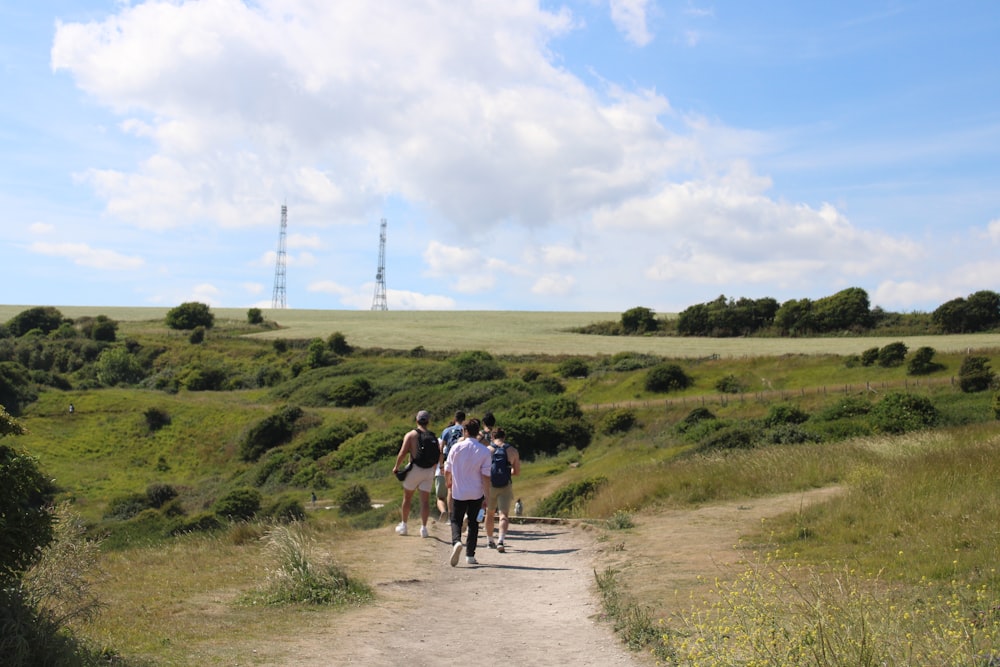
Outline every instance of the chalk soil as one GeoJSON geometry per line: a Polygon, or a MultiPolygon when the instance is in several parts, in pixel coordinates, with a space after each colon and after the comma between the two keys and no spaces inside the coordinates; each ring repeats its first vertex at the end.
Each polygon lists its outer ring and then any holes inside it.
{"type": "Polygon", "coordinates": [[[671,601],[699,586],[698,575],[714,576],[720,565],[741,558],[734,546],[741,535],[759,526],[761,520],[822,500],[838,489],[825,490],[637,516],[635,530],[609,531],[582,524],[528,524],[513,526],[504,555],[481,544],[476,554],[479,565],[466,565],[464,552],[457,568],[448,565],[450,530],[447,524],[432,524],[429,538],[421,539],[414,523],[408,537],[395,536],[391,528],[366,533],[362,539],[329,546],[333,557],[376,588],[375,603],[333,615],[321,614],[294,636],[259,646],[260,651],[278,664],[304,667],[349,664],[384,667],[402,664],[433,667],[444,664],[652,666],[652,658],[626,650],[615,636],[609,622],[603,618],[593,573],[615,566],[628,588],[658,613],[669,609],[671,601]]]}

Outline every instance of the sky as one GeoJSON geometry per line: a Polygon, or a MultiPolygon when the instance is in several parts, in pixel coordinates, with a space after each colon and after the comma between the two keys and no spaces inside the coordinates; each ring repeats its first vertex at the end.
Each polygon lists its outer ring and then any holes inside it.
{"type": "Polygon", "coordinates": [[[620,312],[640,305],[666,314],[718,298],[818,299],[852,286],[867,290],[872,304],[893,312],[930,312],[947,300],[1000,287],[1000,9],[996,0],[844,0],[837,2],[714,0],[378,0],[0,0],[0,303],[30,305],[171,307],[190,300],[227,308],[271,307],[275,289],[283,204],[287,209],[284,295],[288,308],[367,310],[375,303],[381,220],[386,219],[385,284],[388,310],[486,310],[620,312]]]}

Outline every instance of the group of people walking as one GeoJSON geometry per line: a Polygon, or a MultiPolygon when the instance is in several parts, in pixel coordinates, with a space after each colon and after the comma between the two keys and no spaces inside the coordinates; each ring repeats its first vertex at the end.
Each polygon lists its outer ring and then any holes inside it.
{"type": "Polygon", "coordinates": [[[463,522],[468,524],[464,547],[467,564],[476,564],[479,528],[484,519],[488,547],[504,554],[513,494],[512,476],[520,474],[520,459],[517,449],[506,442],[504,430],[496,426],[495,419],[491,413],[484,414],[482,420],[472,418],[467,420],[464,411],[457,411],[453,422],[437,438],[429,428],[431,416],[425,409],[416,414],[416,427],[404,436],[393,470],[402,482],[404,494],[401,509],[401,522],[395,527],[398,534],[407,535],[413,495],[419,492],[421,525],[420,537],[428,537],[427,523],[430,513],[430,493],[434,492],[441,520],[449,519],[451,531],[451,566],[457,566],[463,550],[462,535],[463,522]],[[499,516],[498,540],[494,542],[493,538],[497,512],[499,516]],[[434,441],[437,445],[436,458],[432,450],[434,441]]]}

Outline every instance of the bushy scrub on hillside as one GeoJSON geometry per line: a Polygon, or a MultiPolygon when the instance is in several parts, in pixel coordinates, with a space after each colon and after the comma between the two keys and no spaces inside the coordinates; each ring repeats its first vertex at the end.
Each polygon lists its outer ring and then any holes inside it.
{"type": "Polygon", "coordinates": [[[584,418],[583,413],[576,401],[566,397],[560,396],[544,399],[535,400],[520,404],[508,411],[497,415],[500,425],[507,431],[507,440],[516,446],[523,459],[531,461],[539,454],[554,454],[571,447],[582,449],[590,445],[593,435],[593,427],[584,418]]]}
{"type": "Polygon", "coordinates": [[[166,324],[170,329],[187,330],[192,330],[199,326],[209,329],[214,326],[215,318],[208,305],[198,302],[186,302],[169,310],[165,319],[166,324]]]}
{"type": "Polygon", "coordinates": [[[561,487],[551,494],[541,500],[534,511],[538,516],[567,517],[571,516],[596,494],[600,487],[607,483],[607,477],[598,476],[571,483],[561,487]]]}
{"type": "Polygon", "coordinates": [[[295,453],[300,456],[314,460],[336,450],[344,442],[358,434],[364,432],[368,427],[367,423],[359,419],[349,417],[341,421],[323,425],[307,433],[297,444],[295,448],[295,453]]]}
{"type": "Polygon", "coordinates": [[[746,391],[745,385],[733,374],[727,374],[715,382],[715,389],[721,393],[736,394],[746,391]]]}
{"type": "Polygon", "coordinates": [[[408,428],[404,427],[387,430],[369,431],[357,435],[344,442],[336,451],[322,459],[332,470],[357,471],[365,467],[394,455],[398,452],[403,438],[408,428]]]}
{"type": "Polygon", "coordinates": [[[652,367],[661,362],[662,360],[659,356],[634,352],[621,352],[613,355],[600,365],[606,369],[618,372],[627,372],[652,367]]]}
{"type": "Polygon", "coordinates": [[[352,379],[334,388],[330,393],[330,402],[339,407],[355,407],[365,405],[371,401],[375,396],[375,391],[370,382],[364,378],[352,378],[352,379]]]}
{"type": "Polygon", "coordinates": [[[367,490],[362,484],[353,484],[343,489],[337,496],[336,501],[339,507],[340,515],[347,516],[363,513],[371,509],[371,500],[367,490]]]}
{"type": "Polygon", "coordinates": [[[461,381],[468,382],[503,379],[506,375],[504,368],[488,353],[484,351],[471,351],[461,353],[450,359],[449,363],[455,368],[457,379],[461,381]]]}
{"type": "Polygon", "coordinates": [[[770,407],[767,414],[763,420],[764,427],[771,428],[786,424],[801,424],[805,422],[809,419],[809,414],[795,406],[784,404],[778,404],[770,407]]]}
{"type": "Polygon", "coordinates": [[[685,389],[693,384],[693,380],[676,364],[663,363],[649,369],[645,378],[644,385],[647,391],[659,393],[685,389]]]}
{"type": "Polygon", "coordinates": [[[928,398],[911,394],[898,392],[893,392],[888,394],[873,406],[869,414],[869,419],[875,433],[881,433],[898,434],[930,427],[937,423],[939,416],[938,410],[928,398]]]}
{"type": "Polygon", "coordinates": [[[572,358],[561,361],[556,368],[556,373],[560,376],[567,379],[576,378],[584,378],[588,376],[590,371],[589,365],[585,360],[578,358],[572,358]]]}
{"type": "Polygon", "coordinates": [[[252,519],[260,510],[261,506],[262,496],[256,489],[248,488],[239,488],[231,491],[216,501],[212,510],[219,516],[232,521],[252,519]]]}
{"type": "Polygon", "coordinates": [[[303,410],[297,406],[285,406],[275,413],[265,418],[250,428],[243,437],[240,444],[240,454],[242,459],[246,461],[255,461],[265,452],[290,441],[294,433],[295,422],[303,416],[303,410]]]}
{"type": "Polygon", "coordinates": [[[969,356],[964,358],[959,373],[959,386],[962,391],[968,393],[985,391],[995,384],[996,378],[990,367],[988,358],[980,356],[969,356]]]}
{"type": "Polygon", "coordinates": [[[609,435],[624,433],[631,429],[636,423],[637,419],[635,411],[629,408],[621,408],[612,410],[601,418],[597,429],[602,433],[609,435]]]}

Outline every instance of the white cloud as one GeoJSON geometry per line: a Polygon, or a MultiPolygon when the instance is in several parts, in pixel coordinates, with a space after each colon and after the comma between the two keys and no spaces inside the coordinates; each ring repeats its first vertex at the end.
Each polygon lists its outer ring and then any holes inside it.
{"type": "Polygon", "coordinates": [[[995,244],[1000,242],[1000,219],[994,219],[988,223],[986,230],[986,234],[990,241],[995,244]]]}
{"type": "Polygon", "coordinates": [[[620,32],[622,32],[628,40],[638,46],[645,46],[652,40],[652,36],[647,26],[647,8],[650,0],[610,0],[610,7],[612,20],[620,32]]]}
{"type": "Polygon", "coordinates": [[[550,296],[560,296],[568,294],[576,284],[574,276],[555,274],[545,274],[538,279],[531,288],[531,291],[536,294],[550,296]]]}
{"type": "Polygon", "coordinates": [[[101,270],[137,270],[145,265],[143,258],[123,255],[114,251],[94,248],[82,243],[53,243],[35,242],[28,247],[30,251],[38,254],[66,258],[78,265],[101,270]]]}
{"type": "Polygon", "coordinates": [[[221,305],[220,300],[221,291],[213,285],[206,283],[195,286],[192,290],[189,298],[184,299],[184,301],[195,301],[215,306],[221,305]]]}
{"type": "Polygon", "coordinates": [[[55,226],[47,223],[36,222],[29,224],[28,229],[29,233],[36,235],[49,235],[55,233],[55,226]]]}

